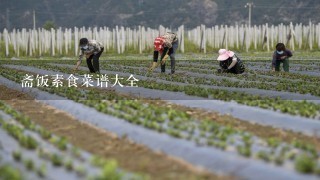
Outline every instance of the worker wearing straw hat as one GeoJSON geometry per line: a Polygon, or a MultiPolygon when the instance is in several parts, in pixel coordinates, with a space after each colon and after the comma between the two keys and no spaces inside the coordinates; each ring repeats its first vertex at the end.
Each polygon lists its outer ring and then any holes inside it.
{"type": "Polygon", "coordinates": [[[168,57],[169,56],[170,57],[171,65],[171,73],[169,74],[174,74],[175,72],[175,53],[178,47],[178,39],[176,34],[174,33],[168,32],[163,35],[156,38],[154,42],[154,48],[153,63],[150,68],[149,71],[153,71],[158,65],[158,58],[160,54],[161,72],[164,73],[165,71],[165,64],[168,57]]]}
{"type": "Polygon", "coordinates": [[[86,56],[87,65],[89,69],[90,73],[95,73],[99,74],[100,73],[99,66],[99,59],[104,49],[104,46],[99,42],[95,40],[89,40],[86,38],[81,38],[79,44],[80,48],[80,52],[79,59],[74,70],[76,71],[80,65],[84,56],[86,56]]]}
{"type": "Polygon", "coordinates": [[[233,51],[229,51],[225,49],[220,49],[218,53],[219,53],[219,55],[217,59],[221,68],[221,69],[218,70],[219,73],[223,72],[228,73],[240,74],[244,72],[245,71],[245,67],[242,61],[237,57],[233,51]]]}

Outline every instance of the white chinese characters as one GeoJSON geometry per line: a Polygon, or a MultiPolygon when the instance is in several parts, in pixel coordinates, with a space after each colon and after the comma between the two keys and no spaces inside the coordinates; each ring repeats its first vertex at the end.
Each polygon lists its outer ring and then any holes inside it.
{"type": "Polygon", "coordinates": [[[85,74],[81,76],[76,76],[72,74],[71,74],[67,77],[63,77],[65,76],[58,74],[50,75],[41,75],[37,74],[36,76],[32,75],[26,74],[23,78],[21,82],[22,87],[26,88],[39,87],[57,87],[57,88],[65,86],[70,87],[99,87],[103,88],[119,86],[120,87],[138,87],[138,84],[136,84],[140,81],[131,74],[128,78],[121,77],[117,74],[113,75],[102,74],[94,76],[90,74],[85,74]]]}

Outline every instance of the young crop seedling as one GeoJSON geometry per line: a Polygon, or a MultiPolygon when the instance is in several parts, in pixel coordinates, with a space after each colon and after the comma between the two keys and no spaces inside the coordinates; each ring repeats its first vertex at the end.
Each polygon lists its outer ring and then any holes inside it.
{"type": "Polygon", "coordinates": [[[26,159],[25,161],[24,159],[24,164],[27,170],[33,171],[34,169],[34,165],[35,167],[33,160],[31,159],[26,159]]]}
{"type": "Polygon", "coordinates": [[[80,158],[81,160],[81,155],[80,150],[76,147],[72,146],[71,151],[73,156],[77,158],[80,158]]]}
{"type": "Polygon", "coordinates": [[[37,153],[40,158],[47,160],[51,160],[51,153],[48,151],[40,147],[40,148],[37,149],[37,153]]]}
{"type": "Polygon", "coordinates": [[[279,146],[280,144],[280,140],[273,138],[269,138],[267,141],[268,145],[273,148],[275,148],[279,146]]]}
{"type": "Polygon", "coordinates": [[[243,146],[237,146],[238,153],[246,157],[250,157],[251,155],[251,147],[243,146]]]}
{"type": "Polygon", "coordinates": [[[7,180],[22,180],[23,178],[21,173],[18,169],[14,169],[14,168],[8,165],[0,165],[0,179],[7,180]]]}
{"type": "Polygon", "coordinates": [[[258,159],[261,159],[267,162],[268,162],[272,159],[271,158],[270,156],[271,156],[268,152],[264,151],[260,150],[262,151],[259,151],[256,155],[258,159]]]}
{"type": "Polygon", "coordinates": [[[67,143],[68,143],[66,139],[63,137],[61,137],[56,143],[56,145],[59,149],[63,151],[67,150],[67,143]]]}
{"type": "Polygon", "coordinates": [[[36,171],[39,177],[44,178],[45,177],[47,173],[47,169],[45,164],[42,164],[36,171]]]}
{"type": "Polygon", "coordinates": [[[51,157],[51,161],[54,166],[61,166],[63,163],[63,159],[60,155],[56,154],[52,154],[51,157]]]}
{"type": "Polygon", "coordinates": [[[14,160],[19,161],[21,161],[22,158],[21,151],[17,150],[12,152],[12,157],[13,155],[14,160]]]}
{"type": "Polygon", "coordinates": [[[78,176],[82,177],[86,175],[86,171],[84,167],[80,165],[79,165],[75,167],[75,172],[76,172],[78,176]]]}
{"type": "Polygon", "coordinates": [[[298,172],[305,173],[311,173],[315,171],[316,169],[317,164],[315,160],[310,156],[306,154],[302,154],[298,156],[295,161],[295,168],[298,172]]]}
{"type": "Polygon", "coordinates": [[[4,127],[8,132],[11,135],[19,141],[20,145],[21,145],[26,148],[32,150],[36,149],[38,145],[37,141],[35,139],[28,135],[27,136],[23,134],[23,130],[19,127],[13,124],[6,123],[5,122],[4,127]]]}
{"type": "Polygon", "coordinates": [[[284,163],[284,157],[280,155],[278,156],[276,156],[274,160],[275,164],[280,166],[281,165],[284,163]]]}
{"type": "Polygon", "coordinates": [[[36,140],[30,136],[21,136],[22,145],[28,149],[36,149],[38,146],[38,144],[36,140]]]}
{"type": "Polygon", "coordinates": [[[217,147],[223,150],[225,150],[227,146],[227,143],[225,141],[221,141],[217,143],[217,147]]]}
{"type": "Polygon", "coordinates": [[[110,160],[108,162],[104,164],[102,172],[99,178],[104,179],[109,179],[118,180],[122,179],[122,175],[121,173],[117,171],[118,166],[116,161],[110,160]]]}
{"type": "Polygon", "coordinates": [[[73,162],[71,159],[67,159],[69,160],[66,160],[64,165],[65,167],[68,171],[72,171],[74,169],[73,162]]]}
{"type": "Polygon", "coordinates": [[[43,139],[48,140],[51,138],[52,134],[48,131],[43,128],[39,128],[38,130],[40,134],[43,139]]]}

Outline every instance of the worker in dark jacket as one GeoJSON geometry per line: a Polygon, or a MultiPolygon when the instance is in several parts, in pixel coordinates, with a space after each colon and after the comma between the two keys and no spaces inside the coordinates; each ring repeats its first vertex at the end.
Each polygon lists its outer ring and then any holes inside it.
{"type": "Polygon", "coordinates": [[[289,72],[289,57],[292,57],[292,52],[290,50],[286,49],[285,45],[282,43],[278,43],[276,46],[276,51],[274,51],[273,55],[272,66],[272,70],[275,71],[280,71],[280,66],[281,62],[283,64],[283,68],[285,72],[289,72]]]}
{"type": "Polygon", "coordinates": [[[158,63],[157,63],[159,55],[160,55],[161,71],[163,74],[165,71],[165,63],[167,59],[168,55],[170,57],[171,65],[171,74],[174,74],[175,72],[175,55],[176,51],[178,48],[178,39],[176,34],[174,33],[168,32],[163,35],[156,38],[154,42],[154,48],[153,63],[150,69],[151,71],[158,66],[158,63]]]}
{"type": "Polygon", "coordinates": [[[104,46],[99,42],[95,40],[89,40],[86,38],[81,38],[79,43],[80,49],[80,51],[79,60],[78,60],[76,65],[75,70],[77,70],[81,63],[84,55],[85,56],[86,56],[87,65],[90,71],[90,73],[100,73],[99,64],[99,59],[104,49],[104,46]]]}
{"type": "Polygon", "coordinates": [[[224,72],[229,73],[240,74],[244,72],[245,71],[245,67],[242,61],[237,57],[233,51],[229,51],[225,49],[220,49],[218,53],[219,53],[219,55],[217,59],[219,62],[220,68],[222,68],[217,71],[220,72],[224,72]]]}

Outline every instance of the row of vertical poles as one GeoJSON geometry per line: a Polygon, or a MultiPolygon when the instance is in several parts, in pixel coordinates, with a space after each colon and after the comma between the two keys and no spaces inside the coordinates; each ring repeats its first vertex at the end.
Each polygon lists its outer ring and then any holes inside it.
{"type": "MultiPolygon", "coordinates": [[[[141,26],[133,28],[118,26],[113,28],[105,27],[96,27],[92,28],[78,27],[62,29],[62,28],[47,30],[41,28],[35,29],[14,29],[10,32],[5,28],[0,34],[0,44],[5,46],[0,48],[0,53],[6,56],[36,56],[49,55],[54,56],[59,55],[78,55],[79,51],[79,42],[80,38],[85,37],[89,39],[95,39],[101,42],[105,46],[106,52],[114,52],[121,54],[128,52],[136,52],[141,53],[153,49],[153,42],[156,37],[172,30],[160,25],[158,29],[154,29],[141,26]]],[[[179,41],[179,49],[181,53],[185,52],[185,38],[188,38],[188,43],[192,43],[198,47],[198,52],[206,53],[210,50],[222,48],[244,50],[242,51],[256,50],[269,51],[273,49],[276,43],[281,42],[285,43],[287,47],[293,50],[299,49],[308,50],[320,49],[320,24],[314,24],[310,22],[308,25],[297,24],[293,25],[292,22],[288,25],[281,24],[277,25],[271,25],[267,24],[256,26],[239,25],[231,26],[224,25],[208,27],[203,24],[187,31],[183,25],[173,32],[177,33],[179,41]]]]}
{"type": "MultiPolygon", "coordinates": [[[[102,27],[98,28],[96,27],[92,28],[78,27],[62,29],[62,28],[47,30],[41,28],[37,29],[13,29],[10,33],[5,28],[0,35],[0,42],[3,41],[5,45],[5,56],[13,55],[18,56],[22,55],[35,56],[49,55],[53,56],[60,55],[71,55],[70,54],[78,55],[79,51],[79,42],[80,38],[85,37],[89,39],[95,39],[103,43],[107,51],[114,51],[120,54],[126,53],[128,51],[132,51],[142,53],[147,50],[153,48],[153,42],[156,37],[165,33],[166,32],[171,32],[171,30],[162,26],[157,29],[147,28],[143,26],[139,26],[134,28],[122,27],[117,26],[114,28],[102,27]]],[[[184,26],[180,26],[176,32],[180,40],[181,51],[184,52],[184,26]]]]}
{"type": "Polygon", "coordinates": [[[208,48],[215,49],[223,48],[230,49],[236,49],[248,51],[251,50],[256,50],[269,51],[274,48],[276,43],[280,42],[285,43],[287,47],[291,48],[292,50],[299,49],[303,49],[312,50],[316,48],[319,49],[320,47],[320,24],[312,24],[311,22],[307,25],[298,24],[294,25],[291,23],[288,25],[280,24],[276,26],[267,24],[257,26],[257,25],[250,27],[246,25],[236,25],[234,26],[218,25],[211,27],[207,27],[203,25],[198,26],[190,30],[186,30],[187,39],[199,47],[199,52],[206,52],[208,48]]]}

